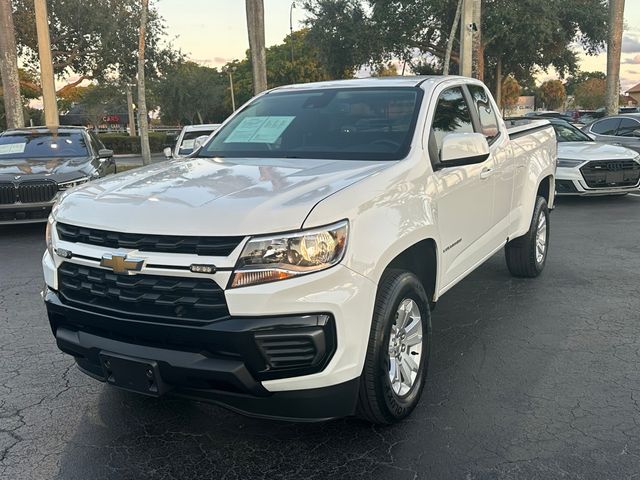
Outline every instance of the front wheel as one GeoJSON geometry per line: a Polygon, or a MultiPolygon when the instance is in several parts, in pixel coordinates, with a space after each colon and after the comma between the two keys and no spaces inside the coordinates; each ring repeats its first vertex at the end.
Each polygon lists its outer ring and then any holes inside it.
{"type": "Polygon", "coordinates": [[[508,268],[512,275],[518,277],[537,277],[543,270],[546,262],[549,243],[549,212],[546,200],[542,196],[537,196],[529,231],[526,234],[507,243],[505,250],[505,255],[508,268]]]}
{"type": "Polygon", "coordinates": [[[361,378],[357,412],[360,417],[373,423],[382,424],[394,423],[408,416],[418,403],[424,386],[428,365],[431,331],[429,300],[419,279],[412,273],[400,270],[388,270],[383,276],[379,285],[376,301],[365,364],[361,378]]]}

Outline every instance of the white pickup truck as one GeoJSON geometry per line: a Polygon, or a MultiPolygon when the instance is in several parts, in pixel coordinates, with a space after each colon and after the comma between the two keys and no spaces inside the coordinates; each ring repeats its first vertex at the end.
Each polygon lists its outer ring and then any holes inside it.
{"type": "Polygon", "coordinates": [[[173,160],[86,184],[70,191],[55,205],[48,223],[47,250],[44,255],[45,300],[52,331],[61,350],[74,356],[81,370],[99,380],[130,390],[154,396],[170,393],[217,403],[250,415],[297,420],[320,420],[356,414],[375,423],[391,423],[406,417],[416,405],[425,385],[431,338],[431,309],[442,295],[504,246],[510,273],[522,277],[537,277],[546,263],[549,238],[549,209],[553,206],[557,145],[553,128],[544,120],[507,130],[489,93],[480,81],[458,77],[403,77],[338,81],[282,87],[260,94],[227,120],[191,158],[173,160]]]}

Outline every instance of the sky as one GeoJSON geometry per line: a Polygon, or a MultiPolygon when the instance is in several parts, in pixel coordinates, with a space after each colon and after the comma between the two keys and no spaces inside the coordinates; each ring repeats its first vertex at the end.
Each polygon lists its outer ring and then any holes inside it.
{"type": "MultiPolygon", "coordinates": [[[[177,47],[184,51],[191,60],[207,66],[219,67],[231,60],[244,58],[245,52],[248,48],[248,40],[246,28],[245,0],[157,0],[155,4],[167,23],[167,33],[177,47]]],[[[625,15],[625,28],[621,63],[621,85],[623,91],[640,82],[640,0],[626,0],[625,15]]],[[[291,0],[264,0],[265,12],[265,29],[266,45],[270,46],[281,42],[289,32],[289,16],[291,0]]],[[[580,53],[580,68],[584,71],[606,71],[606,53],[591,57],[580,53]]],[[[292,12],[294,30],[300,28],[305,17],[305,12],[298,6],[292,12]]],[[[538,76],[540,81],[558,77],[552,70],[538,76]]]]}

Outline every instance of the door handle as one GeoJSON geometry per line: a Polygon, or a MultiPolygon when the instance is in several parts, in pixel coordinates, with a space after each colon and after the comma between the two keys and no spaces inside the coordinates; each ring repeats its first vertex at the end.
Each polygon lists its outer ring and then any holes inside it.
{"type": "Polygon", "coordinates": [[[481,179],[486,179],[492,175],[493,171],[493,169],[486,167],[481,171],[480,176],[481,179]]]}

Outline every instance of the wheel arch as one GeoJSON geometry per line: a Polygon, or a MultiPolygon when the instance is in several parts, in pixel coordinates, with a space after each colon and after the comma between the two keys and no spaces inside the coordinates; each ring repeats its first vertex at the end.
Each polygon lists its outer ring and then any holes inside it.
{"type": "Polygon", "coordinates": [[[437,299],[438,263],[438,253],[436,240],[432,238],[426,238],[415,243],[409,246],[395,256],[384,268],[383,272],[392,269],[400,269],[409,271],[413,273],[418,277],[433,305],[437,299]]]}

